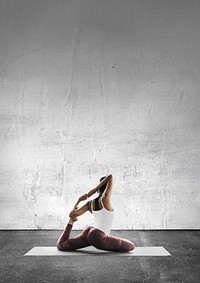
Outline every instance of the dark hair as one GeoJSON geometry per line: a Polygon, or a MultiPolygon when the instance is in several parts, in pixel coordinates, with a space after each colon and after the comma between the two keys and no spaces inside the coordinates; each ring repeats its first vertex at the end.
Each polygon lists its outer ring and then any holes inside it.
{"type": "MultiPolygon", "coordinates": [[[[108,183],[105,184],[98,189],[99,194],[103,194],[104,190],[105,191],[107,184],[108,183]]],[[[105,176],[100,178],[100,182],[107,177],[105,176]]]]}

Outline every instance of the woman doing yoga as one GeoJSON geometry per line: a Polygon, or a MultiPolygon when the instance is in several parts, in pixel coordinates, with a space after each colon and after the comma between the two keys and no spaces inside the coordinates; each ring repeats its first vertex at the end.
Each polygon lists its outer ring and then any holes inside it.
{"type": "Polygon", "coordinates": [[[114,210],[112,207],[110,199],[111,197],[113,182],[113,178],[111,174],[106,177],[102,177],[98,186],[91,190],[86,194],[82,195],[78,200],[73,209],[69,215],[70,219],[66,227],[59,238],[57,242],[57,248],[62,251],[69,251],[83,248],[92,245],[98,249],[110,251],[123,252],[127,252],[132,250],[136,247],[130,240],[125,239],[110,235],[110,232],[114,217],[114,210]],[[94,226],[88,226],[77,236],[73,238],[70,238],[70,234],[72,229],[73,223],[78,220],[77,217],[83,214],[88,211],[89,211],[93,214],[94,218],[94,226]],[[80,202],[86,199],[96,193],[100,193],[98,197],[88,202],[80,208],[77,207],[80,202]]]}

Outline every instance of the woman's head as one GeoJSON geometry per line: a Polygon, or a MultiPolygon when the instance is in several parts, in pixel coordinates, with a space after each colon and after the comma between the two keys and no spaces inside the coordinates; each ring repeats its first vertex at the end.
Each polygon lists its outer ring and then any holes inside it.
{"type": "MultiPolygon", "coordinates": [[[[102,195],[106,188],[107,184],[105,184],[99,188],[97,192],[101,195],[102,195]]],[[[100,178],[100,182],[107,177],[105,176],[100,178]]]]}

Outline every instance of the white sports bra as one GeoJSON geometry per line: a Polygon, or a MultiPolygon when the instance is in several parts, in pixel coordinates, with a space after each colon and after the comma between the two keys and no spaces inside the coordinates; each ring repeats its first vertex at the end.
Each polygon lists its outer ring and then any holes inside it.
{"type": "Polygon", "coordinates": [[[101,203],[103,208],[99,210],[96,210],[96,211],[92,209],[93,205],[92,206],[93,202],[92,200],[91,205],[91,210],[94,217],[94,224],[90,225],[102,231],[106,234],[110,234],[110,232],[112,225],[114,217],[114,209],[111,211],[107,210],[103,205],[102,198],[99,199],[101,203]]]}

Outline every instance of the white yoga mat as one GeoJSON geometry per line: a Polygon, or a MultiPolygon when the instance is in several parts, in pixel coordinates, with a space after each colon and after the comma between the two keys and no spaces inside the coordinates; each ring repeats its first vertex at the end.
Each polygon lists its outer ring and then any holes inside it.
{"type": "Polygon", "coordinates": [[[123,256],[171,256],[171,255],[165,248],[161,246],[151,247],[136,247],[133,251],[120,253],[122,252],[113,252],[96,249],[95,247],[91,246],[74,251],[60,251],[55,247],[38,247],[36,246],[29,251],[23,256],[62,256],[93,255],[98,255],[102,254],[102,255],[123,256]]]}

